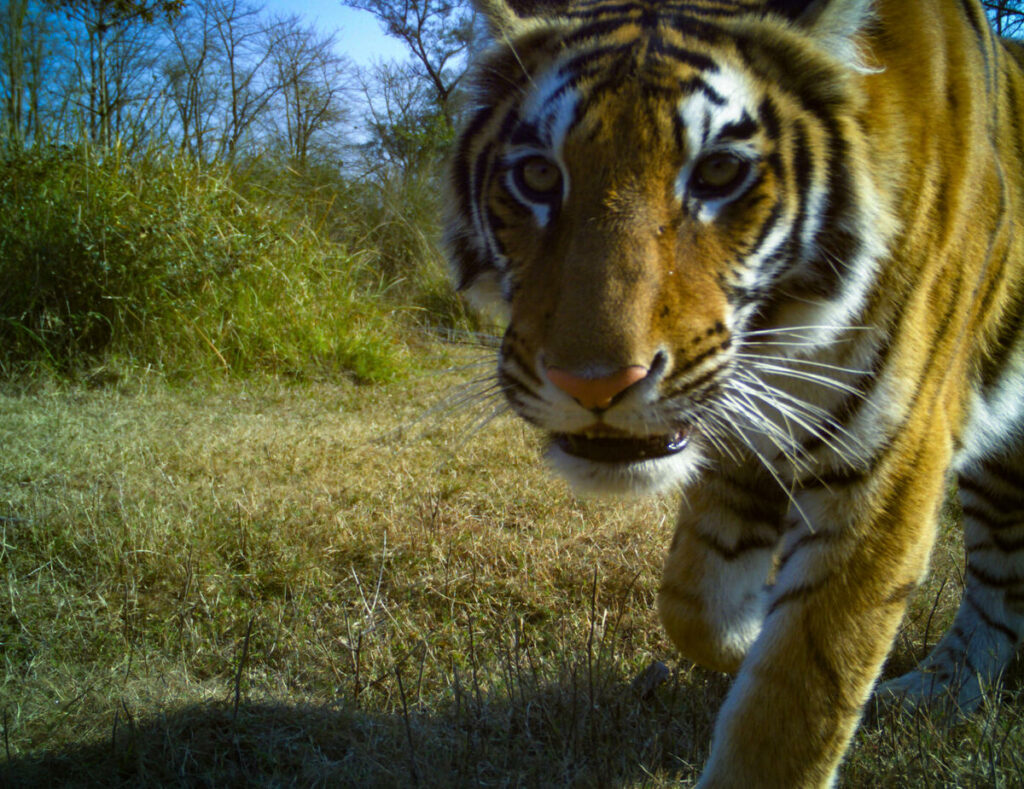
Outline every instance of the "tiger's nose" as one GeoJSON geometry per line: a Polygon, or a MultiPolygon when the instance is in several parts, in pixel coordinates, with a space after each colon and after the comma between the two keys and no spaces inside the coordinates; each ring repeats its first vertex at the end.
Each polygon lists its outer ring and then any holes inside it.
{"type": "Polygon", "coordinates": [[[546,367],[547,378],[557,387],[571,396],[585,408],[591,410],[604,409],[610,406],[616,396],[647,376],[648,368],[638,365],[633,365],[622,368],[608,376],[596,377],[587,377],[579,376],[557,367],[546,367]]]}

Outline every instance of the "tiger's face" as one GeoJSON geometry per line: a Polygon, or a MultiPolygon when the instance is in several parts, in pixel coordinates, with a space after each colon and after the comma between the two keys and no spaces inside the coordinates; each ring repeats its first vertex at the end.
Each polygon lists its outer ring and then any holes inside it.
{"type": "Polygon", "coordinates": [[[771,19],[737,20],[727,41],[703,40],[665,22],[627,24],[591,33],[568,17],[497,47],[477,72],[479,107],[469,120],[452,168],[455,197],[447,231],[460,285],[481,301],[500,300],[509,316],[498,364],[500,386],[517,413],[550,435],[549,460],[576,488],[608,492],[649,492],[688,481],[709,458],[742,451],[787,455],[785,434],[771,359],[808,350],[794,340],[802,327],[815,326],[815,343],[832,342],[859,303],[879,242],[856,191],[868,192],[871,185],[857,169],[855,97],[849,95],[846,67],[771,19]]]}

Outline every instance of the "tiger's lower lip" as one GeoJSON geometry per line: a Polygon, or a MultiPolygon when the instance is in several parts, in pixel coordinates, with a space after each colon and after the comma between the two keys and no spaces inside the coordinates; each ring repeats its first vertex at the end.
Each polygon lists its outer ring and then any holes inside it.
{"type": "Polygon", "coordinates": [[[689,440],[689,430],[684,430],[671,435],[636,438],[604,437],[593,437],[577,434],[552,434],[553,441],[561,450],[572,456],[603,463],[626,463],[657,459],[676,454],[686,446],[689,440]]]}

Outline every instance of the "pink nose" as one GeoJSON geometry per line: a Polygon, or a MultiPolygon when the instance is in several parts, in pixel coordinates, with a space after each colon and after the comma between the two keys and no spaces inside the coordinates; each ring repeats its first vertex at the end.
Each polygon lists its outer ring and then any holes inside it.
{"type": "Polygon", "coordinates": [[[556,367],[547,367],[546,372],[547,376],[554,385],[571,396],[585,408],[593,410],[608,408],[614,397],[647,375],[648,368],[637,365],[622,368],[609,376],[591,378],[581,377],[556,367]]]}

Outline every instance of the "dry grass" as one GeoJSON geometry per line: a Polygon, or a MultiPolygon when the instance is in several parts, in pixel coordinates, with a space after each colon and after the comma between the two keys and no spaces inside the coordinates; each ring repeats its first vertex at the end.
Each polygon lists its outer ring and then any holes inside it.
{"type": "MultiPolygon", "coordinates": [[[[729,683],[724,677],[676,663],[651,609],[661,558],[672,527],[671,502],[603,503],[577,501],[543,471],[530,430],[505,416],[466,440],[467,421],[450,414],[419,419],[464,373],[439,374],[385,387],[316,384],[234,383],[192,389],[145,381],[99,391],[44,384],[0,397],[0,556],[5,581],[0,604],[0,710],[3,727],[0,785],[59,785],[659,786],[694,780],[704,759],[713,718],[729,683]],[[673,667],[669,680],[646,699],[630,690],[631,679],[654,659],[673,667]]],[[[1010,786],[1023,784],[1020,682],[1011,676],[1007,702],[962,724],[884,714],[864,726],[843,774],[845,786],[1010,786]]],[[[892,663],[907,668],[950,619],[958,594],[956,541],[946,539],[932,580],[917,598],[892,663]]],[[[438,347],[438,369],[463,360],[438,347]]]]}

